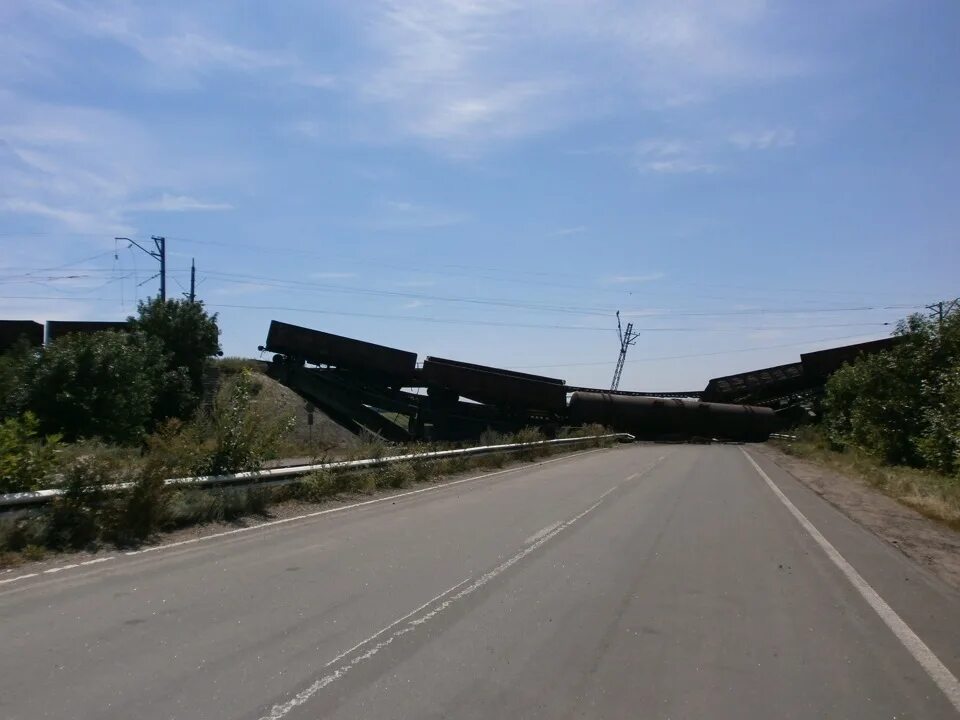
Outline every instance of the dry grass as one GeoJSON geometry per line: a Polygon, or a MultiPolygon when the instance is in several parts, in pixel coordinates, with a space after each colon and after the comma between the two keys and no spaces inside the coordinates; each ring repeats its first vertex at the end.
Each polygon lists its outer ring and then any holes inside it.
{"type": "Polygon", "coordinates": [[[891,466],[860,450],[849,448],[841,452],[832,449],[821,433],[815,428],[802,428],[794,441],[770,441],[777,447],[788,454],[823,465],[842,473],[858,478],[924,515],[944,523],[960,531],[960,478],[902,466],[891,466]]]}
{"type": "MultiPolygon", "coordinates": [[[[243,517],[267,514],[270,505],[292,499],[316,503],[351,494],[372,494],[381,489],[399,489],[430,482],[438,482],[446,477],[474,469],[496,469],[513,462],[530,462],[548,456],[577,451],[607,443],[585,442],[567,446],[543,446],[516,452],[499,452],[480,455],[460,455],[439,459],[418,459],[360,471],[320,470],[289,486],[221,488],[169,487],[157,482],[158,475],[144,467],[127,468],[136,483],[134,490],[109,497],[100,492],[88,492],[89,487],[98,488],[112,479],[117,466],[123,459],[84,455],[71,468],[71,472],[86,471],[75,478],[66,477],[64,485],[74,490],[73,494],[45,511],[13,521],[0,520],[0,568],[44,558],[48,548],[92,548],[106,544],[126,546],[141,544],[157,532],[212,522],[236,521],[243,517]]],[[[394,447],[375,440],[358,445],[355,453],[365,458],[442,449],[437,446],[422,445],[394,447]]],[[[496,438],[501,442],[529,442],[542,439],[536,431],[525,430],[514,436],[496,438]]]]}

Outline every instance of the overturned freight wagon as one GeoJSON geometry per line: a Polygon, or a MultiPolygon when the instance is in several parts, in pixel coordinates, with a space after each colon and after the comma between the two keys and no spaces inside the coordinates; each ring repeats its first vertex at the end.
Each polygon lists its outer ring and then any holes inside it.
{"type": "Polygon", "coordinates": [[[267,373],[302,396],[344,427],[358,434],[368,432],[393,441],[426,439],[457,440],[478,438],[483,431],[512,432],[528,426],[537,426],[549,431],[562,421],[566,410],[564,381],[446,359],[428,357],[419,369],[414,353],[273,320],[263,349],[275,353],[267,373]]]}
{"type": "Polygon", "coordinates": [[[477,439],[483,431],[511,432],[534,425],[550,436],[561,426],[597,423],[647,438],[717,438],[748,441],[765,440],[773,428],[773,413],[769,409],[667,398],[643,397],[578,388],[567,402],[571,389],[564,380],[444,358],[427,357],[420,368],[414,353],[273,320],[263,349],[275,353],[267,373],[291,388],[337,422],[355,433],[372,433],[393,441],[428,439],[454,440],[477,439]]]}

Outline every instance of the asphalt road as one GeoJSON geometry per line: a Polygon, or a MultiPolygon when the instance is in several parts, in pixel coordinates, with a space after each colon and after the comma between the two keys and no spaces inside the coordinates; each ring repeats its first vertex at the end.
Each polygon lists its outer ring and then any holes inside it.
{"type": "Polygon", "coordinates": [[[107,562],[0,581],[0,716],[6,720],[48,718],[715,718],[944,718],[960,716],[960,595],[840,514],[759,455],[754,466],[739,446],[637,446],[588,453],[260,529],[132,555],[118,554],[107,562]]]}

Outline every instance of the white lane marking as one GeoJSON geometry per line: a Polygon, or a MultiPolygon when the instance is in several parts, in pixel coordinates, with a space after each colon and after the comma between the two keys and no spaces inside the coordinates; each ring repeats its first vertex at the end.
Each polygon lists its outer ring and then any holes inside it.
{"type": "Polygon", "coordinates": [[[116,556],[107,556],[109,557],[98,558],[86,561],[48,569],[38,572],[31,573],[7,579],[0,580],[0,585],[30,578],[37,577],[42,574],[54,574],[62,571],[84,566],[88,566],[105,562],[115,559],[116,556]]]}
{"type": "MultiPolygon", "coordinates": [[[[405,620],[411,617],[468,582],[469,577],[435,596],[412,611],[391,623],[367,638],[337,656],[325,664],[323,668],[328,668],[405,620]]],[[[281,718],[295,708],[309,700],[313,695],[332,681],[326,679],[330,676],[324,676],[283,704],[274,706],[268,718],[281,718]]],[[[359,657],[365,659],[379,650],[382,644],[378,644],[374,652],[369,654],[365,653],[359,657]]],[[[388,643],[392,642],[392,637],[388,643]]]]}
{"type": "Polygon", "coordinates": [[[0,584],[5,584],[14,582],[39,576],[39,573],[35,572],[3,580],[0,580],[0,584]]]}
{"type": "Polygon", "coordinates": [[[640,471],[633,473],[625,478],[625,481],[630,481],[636,479],[645,474],[657,466],[661,462],[665,459],[666,456],[660,456],[651,466],[640,471]]]}
{"type": "MultiPolygon", "coordinates": [[[[475,592],[518,562],[601,505],[603,498],[615,490],[616,486],[606,492],[592,505],[577,515],[558,525],[550,532],[543,536],[476,580],[467,587],[447,599],[422,616],[407,622],[406,626],[394,631],[391,635],[364,652],[356,656],[333,672],[323,676],[285,703],[273,706],[269,714],[262,716],[259,720],[280,720],[295,708],[305,703],[316,693],[342,677],[359,664],[372,657],[395,640],[429,621],[463,598],[475,592]]],[[[327,664],[327,668],[353,651],[353,648],[327,664]]],[[[389,626],[388,628],[413,615],[415,611],[389,626]]],[[[432,600],[420,608],[430,606],[432,600]]],[[[383,631],[371,637],[378,637],[383,631]]]]}
{"type": "Polygon", "coordinates": [[[960,711],[960,682],[930,649],[836,549],[786,496],[749,454],[741,447],[743,453],[769,487],[801,525],[821,547],[832,562],[836,565],[865,600],[877,613],[883,621],[942,691],[957,711],[960,711]]]}
{"type": "Polygon", "coordinates": [[[553,530],[560,525],[560,520],[547,526],[524,540],[522,544],[528,545],[536,541],[553,530]]]}
{"type": "MultiPolygon", "coordinates": [[[[527,470],[536,469],[530,466],[519,466],[459,480],[441,483],[428,487],[375,499],[268,522],[182,541],[154,546],[124,553],[125,556],[134,556],[157,551],[170,549],[275,526],[363,506],[441,489],[455,485],[526,469],[527,470]]],[[[599,451],[606,448],[597,448],[570,454],[537,463],[536,467],[574,458],[599,451]]],[[[0,585],[11,583],[39,576],[42,573],[36,572],[0,580],[0,585]]],[[[115,559],[116,555],[104,558],[79,563],[80,567],[115,559]]]]}
{"type": "Polygon", "coordinates": [[[86,561],[80,563],[81,566],[87,566],[101,563],[109,561],[115,559],[116,556],[109,556],[107,557],[99,558],[86,561]]]}

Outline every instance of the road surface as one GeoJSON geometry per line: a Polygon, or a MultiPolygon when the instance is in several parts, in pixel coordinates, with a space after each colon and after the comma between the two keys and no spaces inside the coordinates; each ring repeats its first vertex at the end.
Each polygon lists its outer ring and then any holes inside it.
{"type": "Polygon", "coordinates": [[[10,720],[48,718],[484,718],[948,718],[960,716],[960,595],[813,495],[749,447],[646,444],[595,451],[257,529],[130,555],[119,552],[104,562],[22,577],[0,576],[0,717],[10,720]]]}

